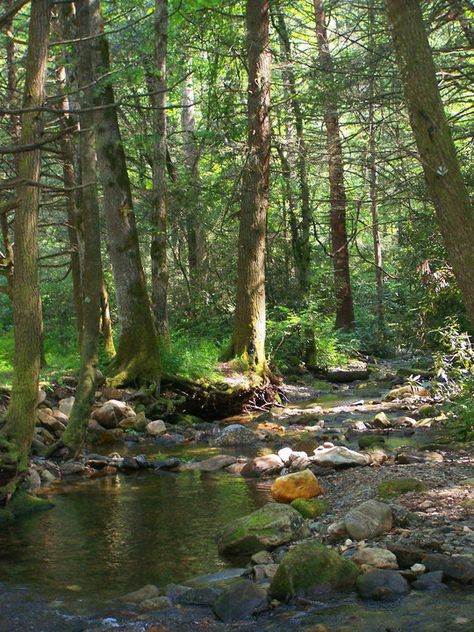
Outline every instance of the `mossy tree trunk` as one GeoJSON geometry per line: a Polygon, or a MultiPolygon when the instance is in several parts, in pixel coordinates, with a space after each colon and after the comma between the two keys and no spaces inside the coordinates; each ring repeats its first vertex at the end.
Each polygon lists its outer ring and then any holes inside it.
{"type": "Polygon", "coordinates": [[[413,132],[420,157],[428,190],[433,202],[450,263],[456,277],[471,324],[474,328],[474,210],[463,178],[438,87],[434,62],[423,20],[421,7],[417,0],[386,0],[387,14],[413,132]]]}
{"type": "MultiPolygon", "coordinates": [[[[17,191],[19,203],[15,213],[14,234],[15,263],[13,275],[13,312],[15,345],[12,392],[5,423],[0,433],[0,506],[8,501],[28,467],[28,457],[35,426],[41,356],[41,309],[38,279],[38,241],[37,237],[40,194],[41,153],[39,147],[20,153],[18,165],[19,185],[17,191]]],[[[23,106],[26,111],[22,115],[20,145],[37,146],[42,136],[42,116],[38,108],[44,106],[51,6],[50,0],[32,0],[31,8],[23,106]]]]}
{"type": "Polygon", "coordinates": [[[234,332],[230,347],[226,355],[227,358],[242,358],[249,368],[258,373],[264,373],[266,369],[265,346],[265,249],[268,202],[270,158],[270,121],[269,117],[271,66],[271,53],[269,43],[269,0],[247,0],[246,16],[247,34],[247,47],[249,78],[248,89],[248,149],[243,172],[238,251],[238,273],[234,332]]]}
{"type": "Polygon", "coordinates": [[[334,69],[329,46],[323,0],[314,0],[317,41],[320,67],[325,75],[325,109],[324,120],[327,133],[327,147],[331,205],[330,220],[336,303],[336,328],[348,330],[353,329],[355,321],[350,274],[349,253],[346,223],[346,211],[347,203],[344,179],[344,169],[341,136],[333,73],[334,69]]]}
{"type": "Polygon", "coordinates": [[[153,231],[151,243],[152,291],[152,306],[156,327],[161,337],[165,340],[169,337],[168,308],[168,283],[169,277],[167,255],[168,190],[167,183],[167,123],[166,114],[167,92],[167,71],[166,67],[168,32],[168,0],[155,0],[155,67],[151,82],[155,96],[153,100],[154,115],[153,120],[153,128],[154,134],[152,167],[153,179],[153,197],[152,220],[153,231]]]}
{"type": "Polygon", "coordinates": [[[82,180],[81,194],[82,214],[82,232],[84,248],[82,267],[82,298],[83,328],[81,335],[81,361],[77,391],[67,427],[61,438],[61,443],[75,453],[81,449],[84,439],[96,386],[96,372],[98,361],[98,348],[99,340],[102,272],[100,242],[100,230],[99,203],[97,191],[96,159],[94,130],[92,57],[90,6],[89,0],[83,0],[77,4],[77,38],[81,40],[78,46],[78,81],[81,88],[80,111],[80,156],[82,180]]]}
{"type": "Polygon", "coordinates": [[[105,214],[108,232],[111,263],[114,278],[120,331],[116,356],[108,368],[111,383],[116,385],[140,382],[156,383],[160,379],[160,365],[158,339],[153,319],[142,265],[125,154],[119,126],[113,86],[110,79],[110,60],[108,43],[104,35],[100,4],[100,0],[92,0],[92,32],[103,36],[93,39],[94,76],[102,78],[96,87],[96,105],[100,106],[96,111],[96,135],[99,173],[102,186],[105,214]]]}

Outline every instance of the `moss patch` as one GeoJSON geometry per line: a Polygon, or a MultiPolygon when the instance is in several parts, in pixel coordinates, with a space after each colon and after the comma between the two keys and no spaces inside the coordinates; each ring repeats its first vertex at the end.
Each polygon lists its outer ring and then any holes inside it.
{"type": "Polygon", "coordinates": [[[417,479],[409,478],[402,478],[398,479],[394,479],[385,481],[379,484],[378,491],[379,496],[384,499],[389,499],[405,493],[414,491],[418,492],[425,491],[429,488],[423,482],[417,479]]]}
{"type": "Polygon", "coordinates": [[[310,519],[315,518],[324,514],[328,512],[329,508],[329,503],[326,501],[318,498],[310,499],[298,498],[291,502],[291,506],[295,509],[305,518],[310,519]]]}
{"type": "Polygon", "coordinates": [[[52,509],[54,504],[46,500],[29,494],[20,490],[15,493],[8,504],[8,511],[12,513],[15,518],[41,511],[52,509]]]}
{"type": "Polygon", "coordinates": [[[270,588],[271,596],[281,601],[287,600],[295,596],[310,597],[332,590],[338,590],[352,587],[361,571],[357,565],[350,561],[343,558],[334,551],[317,542],[306,542],[293,547],[282,560],[274,577],[270,588]]]}
{"type": "Polygon", "coordinates": [[[373,447],[379,447],[385,443],[385,439],[381,435],[375,434],[367,434],[359,437],[358,444],[360,449],[367,449],[373,447]]]}

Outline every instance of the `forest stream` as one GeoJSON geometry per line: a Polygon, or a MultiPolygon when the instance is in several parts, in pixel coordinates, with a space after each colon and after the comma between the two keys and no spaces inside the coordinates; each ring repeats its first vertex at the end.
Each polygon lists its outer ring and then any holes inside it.
{"type": "MultiPolygon", "coordinates": [[[[232,570],[234,563],[219,556],[216,544],[217,533],[227,524],[254,511],[270,500],[271,478],[247,478],[226,472],[180,471],[180,472],[146,470],[63,482],[45,488],[40,494],[55,503],[53,510],[30,515],[0,531],[1,632],[13,631],[150,630],[170,631],[205,630],[341,630],[433,632],[449,630],[472,631],[474,627],[474,597],[471,588],[447,586],[435,593],[412,591],[402,599],[387,604],[361,600],[353,594],[340,593],[262,613],[258,618],[236,624],[221,623],[215,620],[209,608],[191,606],[165,609],[157,613],[142,613],[115,600],[150,583],[162,589],[171,584],[181,584],[192,577],[232,570]]],[[[387,383],[340,385],[314,399],[293,402],[277,414],[284,416],[324,407],[325,431],[330,438],[344,432],[342,443],[354,448],[358,443],[347,429],[347,417],[353,423],[368,417],[360,409],[368,401],[378,402],[383,407],[380,397],[388,391],[387,383]]],[[[353,495],[350,505],[370,494],[370,485],[404,466],[410,476],[424,471],[431,482],[440,485],[432,462],[417,464],[331,470],[322,479],[329,502],[334,495],[334,510],[344,506],[348,496],[353,495]]],[[[206,459],[217,454],[253,456],[272,452],[268,447],[213,448],[205,444],[160,448],[160,453],[176,456],[184,462],[206,459]]],[[[393,449],[411,448],[435,439],[432,430],[421,428],[415,432],[396,429],[386,435],[386,443],[393,449]]],[[[445,453],[443,467],[449,479],[472,475],[472,463],[445,453]]],[[[129,443],[120,447],[121,453],[131,456],[141,453],[151,458],[157,449],[153,442],[144,444],[129,443]]],[[[473,522],[462,522],[465,533],[472,538],[459,542],[463,554],[472,551],[473,522]]],[[[315,447],[305,432],[296,443],[292,433],[292,446],[309,451],[315,447]]],[[[448,529],[436,524],[430,533],[432,538],[449,537],[448,529]]]]}

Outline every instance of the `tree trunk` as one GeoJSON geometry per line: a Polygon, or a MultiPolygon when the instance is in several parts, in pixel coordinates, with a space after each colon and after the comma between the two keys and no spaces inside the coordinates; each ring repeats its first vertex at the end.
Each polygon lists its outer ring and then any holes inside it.
{"type": "MultiPolygon", "coordinates": [[[[191,73],[183,83],[182,97],[181,121],[184,162],[189,178],[189,184],[186,188],[186,232],[188,251],[189,282],[191,291],[190,295],[192,303],[192,312],[196,314],[197,308],[202,307],[202,293],[206,278],[206,252],[205,237],[202,225],[202,214],[200,206],[199,150],[196,144],[195,131],[195,117],[193,77],[191,73]]],[[[190,60],[189,69],[192,65],[192,60],[190,60]]]]}
{"type": "MultiPolygon", "coordinates": [[[[28,457],[35,427],[41,353],[41,312],[38,279],[38,241],[37,237],[40,193],[41,151],[37,148],[19,154],[19,184],[17,192],[19,204],[15,214],[14,232],[15,264],[13,276],[13,309],[15,344],[12,392],[5,423],[0,434],[0,506],[8,501],[28,467],[28,457]]],[[[26,110],[21,117],[21,145],[36,145],[42,137],[42,117],[40,112],[34,109],[44,106],[49,39],[50,13],[50,0],[33,0],[31,8],[23,106],[26,110]]]]}
{"type": "Polygon", "coordinates": [[[290,168],[290,186],[293,178],[299,183],[301,210],[300,215],[301,219],[296,226],[297,230],[293,240],[293,248],[300,298],[304,299],[308,293],[310,282],[310,263],[311,259],[310,238],[310,230],[312,219],[306,161],[306,150],[304,136],[303,116],[297,94],[292,55],[291,44],[285,20],[281,9],[277,4],[277,28],[280,41],[280,48],[284,65],[282,73],[284,85],[285,98],[289,105],[290,115],[294,122],[290,121],[286,127],[286,132],[288,147],[288,161],[290,168]]]}
{"type": "Polygon", "coordinates": [[[83,301],[82,305],[83,323],[81,338],[81,363],[77,391],[67,427],[61,438],[61,443],[77,454],[81,448],[84,440],[96,387],[96,372],[98,361],[99,327],[100,321],[100,294],[102,275],[100,244],[100,218],[97,185],[94,124],[93,101],[92,45],[90,37],[91,33],[90,6],[89,0],[82,0],[76,3],[77,23],[77,36],[82,40],[78,47],[78,79],[81,89],[80,109],[80,124],[81,130],[80,153],[82,180],[82,232],[84,247],[84,253],[82,265],[82,281],[83,301]]]}
{"type": "Polygon", "coordinates": [[[319,54],[320,69],[326,74],[326,108],[324,119],[327,132],[327,148],[329,173],[331,213],[330,218],[336,301],[336,328],[351,330],[354,326],[354,312],[350,274],[348,243],[346,225],[346,194],[344,180],[344,171],[339,119],[334,93],[333,65],[330,53],[326,27],[323,0],[313,0],[315,13],[317,42],[319,54]]]}
{"type": "Polygon", "coordinates": [[[106,357],[110,361],[115,357],[116,353],[113,336],[112,319],[111,321],[109,302],[109,295],[102,271],[101,273],[100,296],[101,319],[100,330],[102,338],[103,349],[106,357]]]}
{"type": "Polygon", "coordinates": [[[103,33],[100,0],[92,0],[92,17],[93,33],[103,35],[93,40],[94,77],[103,77],[96,87],[96,105],[100,106],[96,113],[96,135],[99,171],[103,191],[105,215],[108,231],[111,262],[115,285],[120,332],[116,357],[107,369],[113,385],[141,382],[158,382],[160,375],[158,340],[154,324],[142,265],[125,155],[118,120],[113,87],[106,75],[110,73],[110,61],[108,43],[103,33]]]}
{"type": "Polygon", "coordinates": [[[474,48],[474,29],[473,25],[466,14],[463,6],[460,0],[448,0],[448,3],[451,9],[450,13],[450,17],[458,21],[471,48],[474,48]]]}
{"type": "Polygon", "coordinates": [[[234,332],[227,357],[241,357],[251,370],[261,373],[266,372],[265,345],[265,248],[269,184],[270,152],[270,126],[269,111],[270,101],[271,55],[269,43],[269,0],[247,0],[246,20],[247,28],[247,48],[249,73],[248,96],[248,151],[243,173],[238,254],[238,275],[234,332]]]}
{"type": "Polygon", "coordinates": [[[436,79],[436,72],[419,2],[415,0],[386,0],[387,13],[411,123],[429,192],[433,201],[449,260],[459,285],[470,322],[474,327],[474,212],[460,168],[436,79]]]}
{"type": "Polygon", "coordinates": [[[153,100],[154,113],[153,126],[154,136],[152,168],[153,174],[153,204],[152,219],[153,231],[151,243],[152,287],[152,303],[155,322],[159,334],[166,340],[169,335],[168,310],[168,283],[167,240],[168,194],[167,185],[167,127],[166,114],[167,92],[167,72],[166,68],[168,29],[168,0],[155,0],[155,72],[151,82],[156,94],[153,100]]]}

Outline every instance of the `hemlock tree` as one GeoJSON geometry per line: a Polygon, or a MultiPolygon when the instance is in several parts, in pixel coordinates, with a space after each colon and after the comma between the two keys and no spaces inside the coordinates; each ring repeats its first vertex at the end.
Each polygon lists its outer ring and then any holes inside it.
{"type": "Polygon", "coordinates": [[[246,16],[248,68],[249,73],[247,109],[248,113],[248,150],[243,170],[238,249],[238,274],[234,331],[230,347],[226,355],[227,358],[242,357],[251,369],[258,373],[266,372],[265,345],[265,247],[269,184],[270,158],[270,121],[269,116],[271,69],[271,53],[269,43],[269,0],[247,0],[246,16]]]}
{"type": "Polygon", "coordinates": [[[437,84],[435,67],[418,0],[386,0],[387,13],[411,124],[423,169],[428,190],[433,201],[449,260],[457,280],[471,324],[474,328],[474,212],[460,168],[453,141],[437,84]]]}
{"type": "Polygon", "coordinates": [[[317,42],[320,67],[325,74],[326,92],[324,96],[325,104],[324,122],[327,130],[327,146],[330,192],[330,219],[336,302],[336,328],[351,330],[354,326],[354,312],[350,274],[348,241],[346,225],[346,208],[347,202],[344,178],[344,169],[339,116],[334,91],[333,65],[329,45],[323,0],[314,0],[317,42]]]}
{"type": "Polygon", "coordinates": [[[14,232],[13,311],[15,345],[12,392],[5,423],[0,432],[0,506],[8,502],[28,468],[28,458],[35,427],[41,357],[41,328],[42,322],[40,296],[38,282],[38,223],[40,194],[42,118],[39,108],[44,107],[51,7],[50,0],[33,0],[31,6],[22,117],[21,121],[20,150],[18,165],[18,182],[17,195],[19,203],[15,213],[14,232]]]}
{"type": "Polygon", "coordinates": [[[93,60],[95,79],[101,77],[97,84],[96,108],[96,136],[99,174],[102,186],[112,268],[114,278],[120,331],[117,352],[107,371],[116,385],[143,381],[151,383],[160,381],[160,365],[158,340],[151,310],[141,258],[126,159],[119,125],[113,85],[110,78],[110,59],[108,43],[103,31],[100,0],[90,0],[91,4],[92,33],[100,36],[93,40],[93,60]]]}

